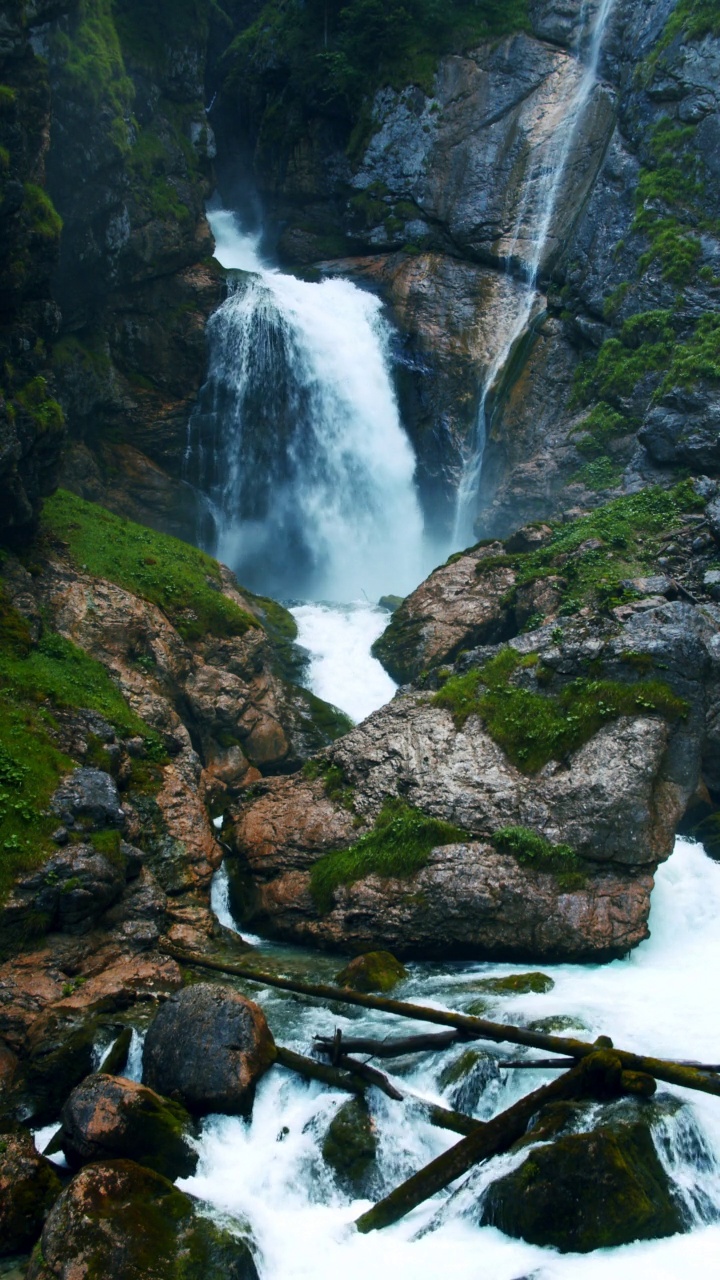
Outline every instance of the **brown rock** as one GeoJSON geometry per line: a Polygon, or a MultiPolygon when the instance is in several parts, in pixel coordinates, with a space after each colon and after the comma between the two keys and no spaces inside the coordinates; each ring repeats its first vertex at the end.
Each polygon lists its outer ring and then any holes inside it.
{"type": "Polygon", "coordinates": [[[143,1057],[143,1082],[167,1096],[178,1097],[193,1113],[204,1114],[215,1111],[231,1114],[247,1114],[251,1111],[256,1084],[275,1059],[275,1045],[261,1008],[229,987],[207,983],[187,987],[165,1003],[147,1033],[143,1057]]]}
{"type": "Polygon", "coordinates": [[[190,1128],[190,1117],[182,1106],[162,1097],[142,1084],[105,1074],[90,1075],[73,1090],[62,1109],[61,1147],[71,1168],[91,1162],[119,1158],[132,1159],[171,1179],[190,1176],[195,1170],[198,1157],[187,1142],[186,1135],[190,1128]]]}
{"type": "Polygon", "coordinates": [[[0,1132],[0,1257],[28,1251],[38,1238],[49,1210],[61,1192],[61,1184],[53,1165],[37,1152],[32,1136],[25,1129],[12,1132],[0,1132]]]}
{"type": "Polygon", "coordinates": [[[198,1214],[193,1200],[158,1174],[126,1159],[87,1166],[76,1176],[57,1201],[46,1222],[39,1249],[33,1254],[27,1280],[87,1280],[92,1276],[107,1276],[117,1280],[259,1280],[248,1244],[198,1214]]]}

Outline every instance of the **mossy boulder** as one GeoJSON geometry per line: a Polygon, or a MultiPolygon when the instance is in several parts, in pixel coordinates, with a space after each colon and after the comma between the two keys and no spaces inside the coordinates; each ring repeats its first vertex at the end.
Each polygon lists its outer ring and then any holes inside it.
{"type": "Polygon", "coordinates": [[[15,1094],[22,1114],[32,1120],[33,1127],[39,1127],[55,1121],[70,1092],[93,1070],[93,1051],[96,1031],[94,1021],[84,1020],[71,1013],[49,1010],[38,1018],[31,1028],[27,1043],[27,1055],[23,1064],[23,1075],[16,1085],[15,1094]]]}
{"type": "Polygon", "coordinates": [[[61,1147],[71,1168],[77,1168],[89,1162],[118,1158],[130,1158],[171,1179],[190,1176],[195,1171],[198,1157],[187,1141],[191,1126],[190,1115],[180,1104],[162,1097],[146,1086],[107,1074],[97,1074],[88,1077],[73,1091],[62,1110],[61,1147]]]}
{"type": "Polygon", "coordinates": [[[78,1275],[78,1260],[82,1257],[82,1275],[90,1280],[112,1275],[114,1280],[259,1280],[249,1245],[197,1213],[196,1202],[158,1174],[130,1161],[115,1161],[86,1166],[70,1183],[52,1209],[29,1267],[28,1280],[69,1280],[78,1275]]]}
{"type": "Polygon", "coordinates": [[[546,994],[554,988],[554,980],[539,971],[530,973],[514,974],[503,977],[481,979],[474,983],[472,989],[481,992],[486,992],[493,995],[546,994]]]}
{"type": "Polygon", "coordinates": [[[324,1160],[333,1170],[341,1187],[358,1197],[367,1194],[374,1169],[377,1150],[377,1139],[372,1119],[366,1103],[363,1098],[354,1098],[342,1105],[332,1121],[323,1140],[322,1153],[324,1160]]]}
{"type": "Polygon", "coordinates": [[[408,976],[408,971],[391,953],[384,951],[376,951],[355,957],[351,962],[336,975],[336,981],[341,985],[360,992],[373,992],[388,993],[408,976]]]}
{"type": "Polygon", "coordinates": [[[668,1237],[685,1229],[683,1217],[670,1180],[660,1162],[647,1126],[640,1122],[585,1133],[569,1134],[547,1146],[534,1149],[517,1169],[491,1185],[483,1204],[481,1222],[530,1243],[569,1252],[587,1253],[596,1249],[615,1247],[637,1240],[668,1237]]]}
{"type": "Polygon", "coordinates": [[[200,983],[184,989],[169,998],[148,1030],[143,1053],[143,1082],[156,1092],[179,1099],[194,1114],[220,1113],[248,1115],[251,1111],[257,1082],[276,1059],[275,1044],[261,1007],[223,984],[200,983]]]}
{"type": "Polygon", "coordinates": [[[37,1152],[32,1136],[27,1130],[0,1133],[0,1256],[7,1256],[29,1250],[37,1240],[48,1212],[60,1193],[62,1186],[53,1165],[37,1152]]]}

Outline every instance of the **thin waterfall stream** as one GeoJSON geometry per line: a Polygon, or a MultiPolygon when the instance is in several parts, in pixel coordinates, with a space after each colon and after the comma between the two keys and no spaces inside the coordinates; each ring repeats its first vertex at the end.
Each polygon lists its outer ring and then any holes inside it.
{"type": "Polygon", "coordinates": [[[474,524],[485,453],[495,397],[516,346],[534,317],[543,308],[538,278],[547,261],[553,224],[574,142],[583,122],[598,81],[598,69],[604,38],[617,0],[600,0],[595,8],[590,0],[583,0],[579,21],[574,63],[567,71],[577,76],[565,99],[548,114],[546,130],[529,163],[521,188],[519,204],[509,239],[501,248],[506,271],[512,278],[519,278],[520,287],[510,294],[511,310],[509,322],[498,327],[496,348],[489,361],[482,384],[474,435],[467,446],[456,491],[454,524],[450,550],[456,550],[475,542],[474,524]],[[591,34],[583,55],[589,25],[591,34]]]}

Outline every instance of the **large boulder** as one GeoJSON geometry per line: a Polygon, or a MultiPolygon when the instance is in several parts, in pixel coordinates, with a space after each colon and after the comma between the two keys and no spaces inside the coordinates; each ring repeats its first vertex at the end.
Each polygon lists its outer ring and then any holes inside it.
{"type": "Polygon", "coordinates": [[[246,1115],[251,1111],[257,1082],[276,1058],[275,1044],[261,1008],[228,986],[212,984],[199,984],[184,989],[168,999],[147,1032],[143,1056],[143,1082],[164,1095],[180,1098],[190,1111],[200,1115],[215,1112],[246,1115]]]}
{"type": "Polygon", "coordinates": [[[249,1245],[197,1213],[194,1201],[160,1175],[130,1161],[115,1161],[87,1166],[70,1183],[51,1211],[28,1270],[28,1280],[75,1280],[79,1277],[110,1276],[115,1280],[259,1280],[249,1245]]]}
{"type": "Polygon", "coordinates": [[[57,853],[40,868],[19,882],[0,913],[0,933],[5,949],[12,950],[13,941],[21,938],[24,932],[41,921],[46,931],[56,930],[79,936],[93,929],[105,911],[117,902],[125,888],[126,877],[122,859],[112,859],[89,845],[80,844],[71,846],[57,853]]]}
{"type": "Polygon", "coordinates": [[[37,1240],[48,1212],[61,1192],[61,1184],[53,1165],[37,1152],[32,1136],[26,1129],[0,1134],[0,1257],[29,1250],[37,1240]]]}
{"type": "Polygon", "coordinates": [[[122,828],[125,824],[125,815],[120,803],[116,784],[110,773],[94,768],[82,767],[77,769],[65,779],[52,797],[51,808],[66,826],[92,830],[107,828],[122,828]]]}
{"type": "Polygon", "coordinates": [[[642,1121],[589,1132],[565,1135],[549,1145],[534,1149],[517,1169],[491,1185],[483,1204],[482,1222],[535,1245],[554,1247],[561,1251],[586,1253],[596,1249],[620,1246],[636,1240],[667,1237],[684,1230],[683,1216],[669,1178],[660,1162],[647,1126],[642,1121]]]}
{"type": "Polygon", "coordinates": [[[403,980],[408,976],[408,971],[393,955],[386,951],[374,951],[356,957],[336,975],[335,982],[359,992],[372,992],[389,993],[403,980]]]}
{"type": "Polygon", "coordinates": [[[63,1107],[60,1139],[64,1155],[72,1169],[89,1162],[128,1157],[171,1179],[190,1176],[195,1170],[198,1158],[186,1139],[191,1124],[190,1117],[180,1104],[164,1098],[142,1084],[105,1074],[88,1076],[72,1093],[63,1107]]]}

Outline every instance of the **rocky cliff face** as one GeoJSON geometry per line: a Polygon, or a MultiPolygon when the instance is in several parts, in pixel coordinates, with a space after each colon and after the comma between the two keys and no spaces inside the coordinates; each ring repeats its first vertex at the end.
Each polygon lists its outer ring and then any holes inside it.
{"type": "Polygon", "coordinates": [[[42,498],[52,491],[56,482],[64,433],[63,415],[56,399],[48,351],[60,328],[60,313],[50,291],[50,278],[57,261],[61,223],[45,188],[50,108],[50,94],[46,66],[34,55],[31,40],[38,27],[71,6],[53,1],[44,4],[4,6],[0,34],[0,368],[0,535],[20,542],[34,531],[42,498]]]}
{"type": "MultiPolygon", "coordinates": [[[[350,272],[382,290],[400,330],[399,382],[405,415],[419,451],[421,479],[434,520],[447,527],[462,456],[475,429],[482,390],[486,386],[489,430],[476,518],[479,532],[505,536],[522,521],[659,480],[676,465],[715,472],[717,458],[717,180],[717,20],[706,6],[691,0],[656,0],[643,6],[620,0],[611,9],[594,82],[562,155],[554,141],[579,88],[590,53],[581,22],[592,21],[600,6],[539,0],[528,7],[526,30],[440,59],[435,77],[379,90],[347,147],[318,119],[294,146],[268,147],[272,104],[243,118],[256,128],[255,172],[264,200],[282,228],[278,250],[295,265],[342,256],[327,269],[350,272]],[[559,173],[539,258],[541,289],[510,359],[495,362],[513,333],[519,302],[537,245],[548,167],[559,173]]],[[[260,44],[255,64],[243,62],[247,75],[264,84],[260,44]]],[[[224,109],[231,114],[238,93],[228,78],[224,109]]]]}
{"type": "Polygon", "coordinates": [[[715,484],[705,479],[698,490],[686,484],[668,494],[650,490],[556,529],[531,527],[505,545],[493,542],[452,559],[407,599],[377,647],[392,671],[409,683],[390,703],[328,750],[303,776],[263,783],[242,805],[236,820],[237,908],[278,936],[329,946],[388,947],[403,955],[459,955],[511,959],[601,959],[622,954],[644,937],[654,868],[670,854],[679,822],[708,820],[720,785],[717,769],[718,641],[720,614],[714,601],[716,546],[698,534],[713,517],[715,484]],[[662,551],[673,547],[673,577],[662,551]]]}

